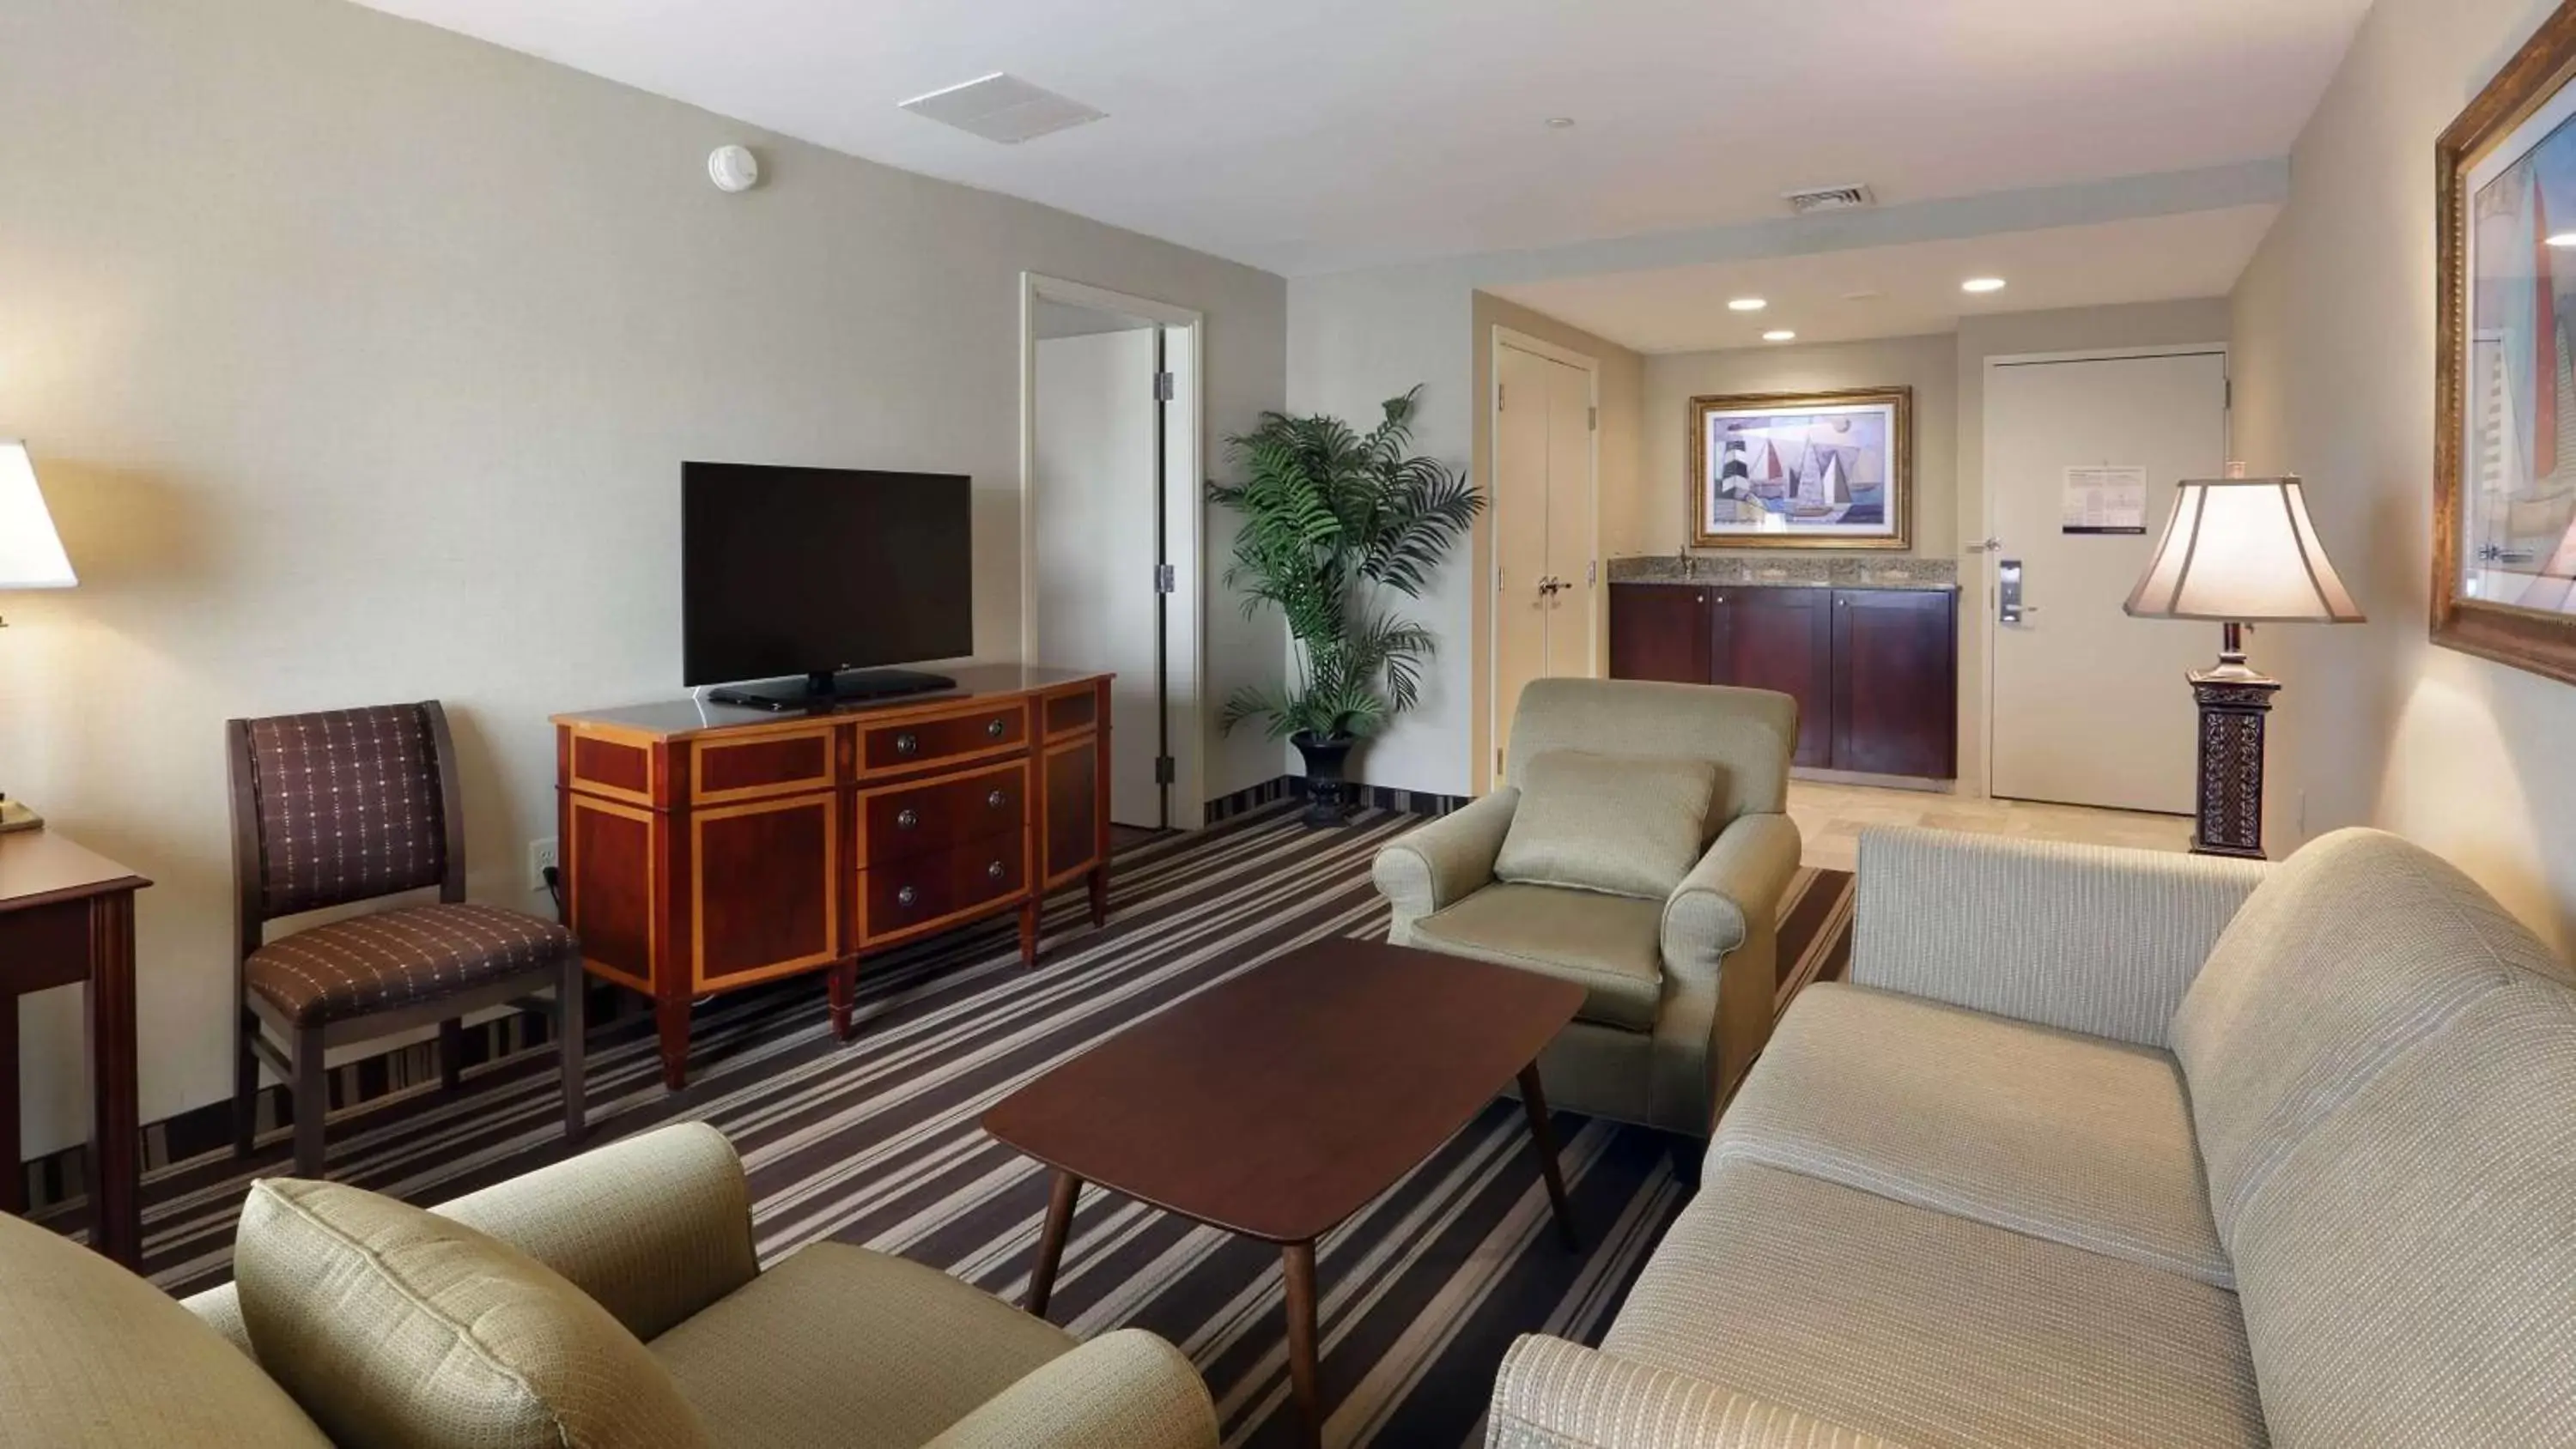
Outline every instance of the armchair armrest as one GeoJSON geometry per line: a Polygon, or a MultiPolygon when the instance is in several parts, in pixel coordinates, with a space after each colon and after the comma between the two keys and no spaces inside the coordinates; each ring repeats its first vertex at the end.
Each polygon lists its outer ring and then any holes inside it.
{"type": "Polygon", "coordinates": [[[1487,1449],[1622,1449],[1687,1444],[1696,1449],[1904,1449],[1900,1444],[1686,1375],[1643,1365],[1558,1339],[1528,1334],[1516,1341],[1503,1362],[1487,1419],[1487,1449]]]}
{"type": "Polygon", "coordinates": [[[1757,923],[1774,926],[1776,906],[1799,868],[1803,844],[1795,823],[1785,814],[1744,814],[1727,825],[1696,866],[1680,882],[1666,902],[1661,922],[1661,945],[1667,968],[1689,974],[1715,975],[1724,956],[1745,943],[1757,923]]]}
{"type": "Polygon", "coordinates": [[[1371,871],[1377,890],[1393,906],[1394,924],[1390,939],[1397,944],[1408,944],[1412,922],[1456,902],[1493,881],[1492,870],[1516,810],[1519,790],[1507,786],[1409,832],[1379,850],[1371,871]]]}
{"type": "Polygon", "coordinates": [[[924,1449],[1217,1449],[1218,1426],[1210,1396],[1190,1362],[1165,1340],[1145,1331],[1128,1328],[1091,1340],[1029,1373],[932,1440],[924,1449]]]}
{"type": "Polygon", "coordinates": [[[2263,862],[1909,829],[1864,832],[1859,849],[1855,934],[1850,981],[2026,1021],[2161,1048],[2172,1016],[2226,924],[2269,869],[2263,862]]]}
{"type": "Polygon", "coordinates": [[[1668,1073],[1688,1072],[1693,1080],[1659,1082],[1658,1096],[1691,1103],[1686,1114],[1702,1134],[1767,1041],[1775,1013],[1777,907],[1800,865],[1802,842],[1797,826],[1784,814],[1751,813],[1732,821],[1667,899],[1660,926],[1660,949],[1668,980],[1665,1014],[1674,1033],[1692,1039],[1694,1050],[1666,1054],[1668,1073]]]}
{"type": "MultiPolygon", "coordinates": [[[[432,1209],[530,1255],[586,1292],[640,1339],[649,1341],[750,1282],[757,1274],[748,1188],[739,1159],[723,1135],[704,1124],[684,1123],[628,1138],[437,1206],[432,1209]]],[[[228,1282],[183,1300],[183,1304],[246,1353],[253,1353],[239,1310],[235,1284],[228,1282]]]]}

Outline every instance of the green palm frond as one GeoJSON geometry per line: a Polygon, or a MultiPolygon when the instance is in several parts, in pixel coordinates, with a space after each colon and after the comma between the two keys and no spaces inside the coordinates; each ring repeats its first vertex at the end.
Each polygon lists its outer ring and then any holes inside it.
{"type": "Polygon", "coordinates": [[[1274,738],[1307,732],[1327,739],[1373,734],[1419,702],[1423,664],[1434,654],[1435,640],[1427,629],[1377,609],[1371,601],[1380,587],[1418,598],[1455,542],[1467,533],[1485,501],[1465,474],[1409,452],[1421,387],[1384,403],[1379,425],[1362,435],[1337,418],[1264,413],[1254,431],[1227,440],[1245,475],[1239,484],[1210,484],[1210,499],[1242,516],[1222,581],[1240,593],[1247,618],[1268,607],[1281,610],[1296,646],[1301,677],[1282,693],[1245,689],[1228,700],[1219,718],[1224,729],[1258,717],[1274,738]]]}

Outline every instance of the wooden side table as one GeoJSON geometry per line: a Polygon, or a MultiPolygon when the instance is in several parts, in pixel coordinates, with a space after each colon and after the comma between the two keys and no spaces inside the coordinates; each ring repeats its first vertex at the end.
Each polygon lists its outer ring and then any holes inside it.
{"type": "Polygon", "coordinates": [[[0,834],[0,1167],[0,1210],[23,1212],[24,1177],[19,1104],[18,997],[32,992],[84,982],[93,1110],[89,1173],[94,1248],[137,1272],[141,1261],[139,1102],[137,1071],[134,896],[152,883],[121,864],[92,853],[49,829],[0,834]]]}

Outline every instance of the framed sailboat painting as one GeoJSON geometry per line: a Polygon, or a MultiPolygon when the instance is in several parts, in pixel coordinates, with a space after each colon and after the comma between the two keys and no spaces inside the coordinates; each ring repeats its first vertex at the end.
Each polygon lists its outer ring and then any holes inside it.
{"type": "Polygon", "coordinates": [[[1911,389],[1892,387],[1823,392],[1703,396],[1690,399],[1693,516],[1691,543],[1702,548],[1910,549],[1911,497],[1911,389]]]}

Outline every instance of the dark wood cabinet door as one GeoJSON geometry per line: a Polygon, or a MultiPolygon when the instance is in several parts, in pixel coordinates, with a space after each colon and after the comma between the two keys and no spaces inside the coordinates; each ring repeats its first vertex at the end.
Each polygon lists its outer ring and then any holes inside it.
{"type": "Polygon", "coordinates": [[[1712,650],[1710,589],[1703,586],[1642,583],[1610,584],[1609,673],[1611,678],[1699,684],[1711,683],[1712,650]]]}
{"type": "Polygon", "coordinates": [[[1919,590],[1835,590],[1832,595],[1833,716],[1831,765],[1842,770],[1946,779],[1956,777],[1955,600],[1951,592],[1919,590]]]}
{"type": "Polygon", "coordinates": [[[1798,703],[1800,724],[1793,764],[1825,767],[1832,761],[1833,738],[1832,592],[1819,587],[1722,586],[1712,588],[1713,632],[1712,683],[1771,690],[1792,696],[1798,703]]]}

